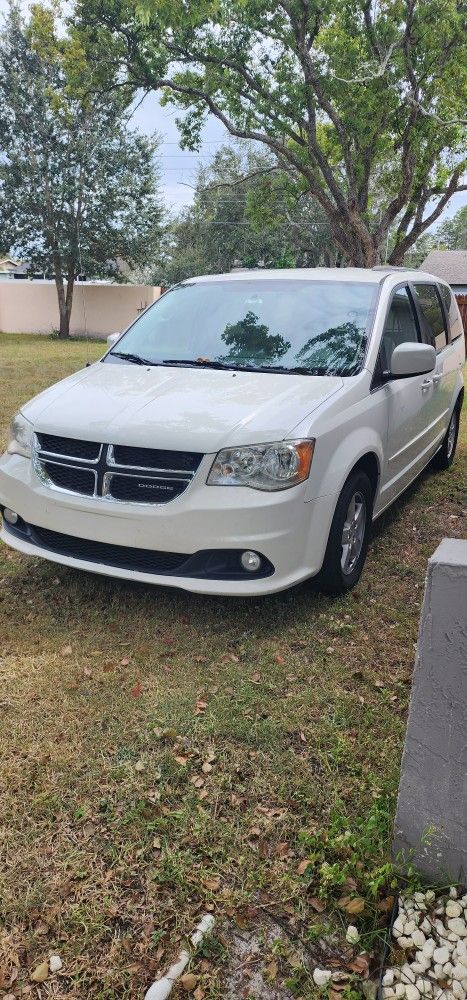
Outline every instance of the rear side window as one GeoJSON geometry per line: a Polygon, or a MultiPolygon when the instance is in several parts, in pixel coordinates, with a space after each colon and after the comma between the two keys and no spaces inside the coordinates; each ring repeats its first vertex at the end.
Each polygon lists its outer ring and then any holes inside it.
{"type": "Polygon", "coordinates": [[[440,351],[446,346],[447,340],[446,328],[444,316],[438,291],[435,285],[418,283],[413,286],[415,297],[419,309],[422,341],[435,347],[437,351],[440,351]]]}
{"type": "Polygon", "coordinates": [[[446,285],[440,285],[439,290],[448,316],[451,335],[451,342],[461,336],[463,332],[461,319],[455,298],[450,288],[446,285]]]}
{"type": "Polygon", "coordinates": [[[407,288],[400,288],[394,293],[385,322],[381,346],[381,362],[383,370],[389,370],[392,353],[397,345],[408,342],[418,342],[418,332],[412,306],[407,288]]]}

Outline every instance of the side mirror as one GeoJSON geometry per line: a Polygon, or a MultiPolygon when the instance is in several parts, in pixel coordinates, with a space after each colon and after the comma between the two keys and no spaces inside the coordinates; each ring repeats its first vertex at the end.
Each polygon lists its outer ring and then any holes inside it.
{"type": "Polygon", "coordinates": [[[114,333],[107,336],[106,341],[107,339],[107,345],[109,349],[119,340],[123,333],[119,332],[118,333],[114,333]]]}
{"type": "Polygon", "coordinates": [[[436,362],[436,352],[434,347],[430,345],[410,342],[400,344],[394,348],[391,358],[390,365],[390,375],[394,378],[402,378],[430,373],[435,368],[436,362]]]}

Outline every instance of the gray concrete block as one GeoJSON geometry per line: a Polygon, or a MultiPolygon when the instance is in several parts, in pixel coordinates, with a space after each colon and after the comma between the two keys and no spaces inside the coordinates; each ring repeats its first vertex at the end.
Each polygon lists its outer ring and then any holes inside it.
{"type": "Polygon", "coordinates": [[[419,635],[402,767],[394,835],[393,853],[398,860],[411,861],[430,880],[466,883],[467,879],[467,540],[444,539],[429,561],[419,635]],[[423,842],[430,828],[433,832],[428,842],[423,842]]]}

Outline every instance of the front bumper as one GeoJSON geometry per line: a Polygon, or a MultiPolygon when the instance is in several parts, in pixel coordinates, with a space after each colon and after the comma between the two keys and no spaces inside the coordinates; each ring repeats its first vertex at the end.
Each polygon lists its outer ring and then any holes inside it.
{"type": "Polygon", "coordinates": [[[79,539],[95,541],[105,545],[192,556],[204,550],[252,550],[261,554],[273,566],[270,574],[246,575],[242,579],[202,577],[168,572],[143,572],[139,569],[52,551],[24,533],[13,533],[4,523],[0,536],[7,544],[28,555],[39,556],[60,564],[114,577],[180,588],[199,593],[232,596],[257,596],[284,590],[319,572],[322,564],[335,502],[332,496],[305,501],[307,483],[279,493],[266,493],[240,487],[209,487],[204,483],[213,458],[207,455],[192,484],[179,498],[161,505],[115,504],[104,499],[53,492],[39,480],[29,460],[17,455],[7,455],[0,459],[0,505],[10,507],[29,525],[79,539]]]}

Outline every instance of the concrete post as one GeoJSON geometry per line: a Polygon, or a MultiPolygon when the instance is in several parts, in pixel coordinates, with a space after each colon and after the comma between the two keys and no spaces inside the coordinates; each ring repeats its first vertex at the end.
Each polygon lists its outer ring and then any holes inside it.
{"type": "Polygon", "coordinates": [[[444,539],[429,561],[403,759],[393,845],[394,855],[405,862],[411,859],[419,871],[433,882],[466,883],[467,877],[467,540],[444,539]],[[428,829],[433,830],[430,843],[424,841],[428,829]]]}

